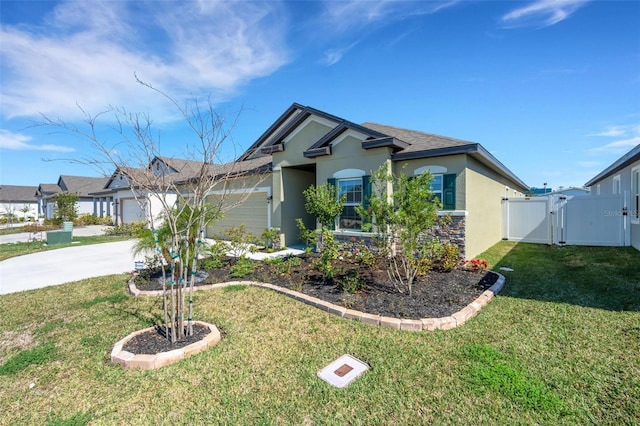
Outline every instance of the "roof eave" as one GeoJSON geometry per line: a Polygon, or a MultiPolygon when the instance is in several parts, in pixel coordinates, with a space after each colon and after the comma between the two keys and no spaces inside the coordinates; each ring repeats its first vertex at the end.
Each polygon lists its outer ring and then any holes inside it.
{"type": "Polygon", "coordinates": [[[640,160],[640,143],[628,152],[621,157],[604,170],[587,182],[584,186],[587,187],[593,186],[595,184],[613,174],[623,169],[629,165],[635,162],[640,160]]]}
{"type": "Polygon", "coordinates": [[[404,153],[401,152],[392,154],[392,161],[397,161],[437,157],[461,154],[466,154],[475,158],[484,164],[490,167],[502,175],[520,186],[524,189],[530,188],[511,171],[491,154],[481,145],[477,143],[473,143],[459,146],[404,153]]]}

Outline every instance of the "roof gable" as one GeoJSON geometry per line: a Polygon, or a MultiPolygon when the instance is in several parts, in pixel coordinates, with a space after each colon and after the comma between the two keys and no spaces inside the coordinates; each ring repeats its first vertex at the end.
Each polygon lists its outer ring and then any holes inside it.
{"type": "Polygon", "coordinates": [[[361,134],[366,143],[363,143],[363,149],[368,149],[388,146],[397,149],[402,149],[408,146],[406,143],[376,130],[354,123],[342,118],[308,106],[293,103],[239,158],[239,161],[258,158],[262,156],[284,151],[284,143],[287,137],[291,135],[313,116],[320,118],[332,128],[328,133],[307,148],[304,154],[308,158],[324,155],[331,155],[331,147],[334,140],[350,129],[361,134]]]}
{"type": "Polygon", "coordinates": [[[461,154],[469,155],[525,189],[527,185],[478,143],[429,133],[368,122],[360,125],[308,106],[294,103],[240,156],[239,160],[255,159],[284,151],[286,139],[308,122],[310,117],[315,116],[318,120],[328,124],[330,130],[308,145],[303,152],[304,157],[310,158],[331,155],[333,144],[338,141],[348,132],[352,135],[355,131],[362,139],[362,149],[371,149],[384,147],[391,148],[391,161],[398,161],[461,154]]]}

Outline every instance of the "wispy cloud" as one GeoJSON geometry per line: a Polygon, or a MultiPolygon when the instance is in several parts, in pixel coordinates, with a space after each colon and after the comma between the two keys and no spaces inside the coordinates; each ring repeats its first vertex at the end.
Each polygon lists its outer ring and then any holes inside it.
{"type": "Polygon", "coordinates": [[[568,18],[580,8],[591,0],[537,0],[526,6],[520,7],[502,16],[501,20],[504,26],[508,28],[524,27],[524,26],[547,27],[556,24],[568,18]]]}
{"type": "Polygon", "coordinates": [[[589,134],[588,136],[616,137],[624,136],[632,133],[640,134],[640,125],[634,125],[616,125],[608,126],[605,130],[589,134]]]}
{"type": "Polygon", "coordinates": [[[325,13],[321,18],[329,28],[337,32],[358,30],[363,27],[375,24],[386,24],[399,21],[414,16],[432,14],[460,3],[460,0],[436,0],[417,2],[408,2],[392,0],[374,0],[368,1],[350,0],[348,1],[325,1],[325,13]]]}
{"type": "Polygon", "coordinates": [[[592,149],[591,152],[596,153],[604,153],[621,154],[625,153],[639,144],[640,144],[640,136],[636,136],[628,139],[619,140],[614,142],[609,143],[605,145],[592,149]]]}
{"type": "Polygon", "coordinates": [[[95,1],[89,2],[68,1],[59,4],[45,20],[37,25],[3,26],[0,30],[2,45],[0,60],[2,64],[1,75],[2,116],[6,118],[38,116],[39,112],[67,119],[79,118],[78,104],[90,112],[100,111],[110,104],[146,111],[157,117],[158,97],[136,84],[133,74],[177,97],[205,92],[214,94],[214,100],[222,99],[252,79],[268,75],[288,62],[286,42],[286,17],[282,17],[281,3],[275,2],[181,2],[178,8],[174,2],[129,2],[95,1]]]}
{"type": "Polygon", "coordinates": [[[23,150],[40,151],[63,152],[72,152],[76,150],[72,147],[50,144],[38,145],[29,143],[32,139],[31,137],[26,135],[12,132],[5,129],[0,129],[0,149],[7,150],[23,150]]]}
{"type": "Polygon", "coordinates": [[[324,52],[324,56],[322,62],[324,65],[329,66],[333,65],[339,62],[346,53],[358,44],[358,42],[354,42],[348,46],[340,48],[329,49],[324,52]]]}
{"type": "MultiPolygon", "coordinates": [[[[356,35],[360,39],[390,24],[419,16],[433,14],[457,4],[462,0],[434,0],[418,2],[409,2],[393,0],[374,0],[366,1],[358,0],[338,1],[328,0],[323,3],[323,12],[314,20],[313,25],[323,29],[317,32],[324,40],[328,40],[331,44],[335,44],[337,40],[343,40],[356,35]]],[[[340,46],[326,49],[320,62],[325,65],[330,66],[340,61],[346,53],[358,44],[358,41],[346,42],[342,41],[340,46]]],[[[396,43],[412,31],[408,30],[396,38],[387,42],[391,46],[396,43]]]]}
{"type": "Polygon", "coordinates": [[[610,138],[616,138],[617,140],[612,141],[600,146],[591,149],[590,153],[598,153],[621,154],[625,153],[639,144],[640,144],[640,125],[636,124],[630,125],[614,125],[608,126],[602,131],[592,133],[587,136],[594,136],[610,138]]]}

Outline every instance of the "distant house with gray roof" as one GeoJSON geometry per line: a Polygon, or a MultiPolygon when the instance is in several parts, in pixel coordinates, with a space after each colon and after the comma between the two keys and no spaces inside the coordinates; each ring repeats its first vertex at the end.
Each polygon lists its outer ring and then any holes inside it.
{"type": "Polygon", "coordinates": [[[53,218],[55,214],[56,199],[56,195],[61,192],[67,192],[77,194],[79,197],[77,205],[79,214],[94,214],[100,217],[104,217],[110,215],[111,205],[112,200],[107,197],[97,197],[92,194],[103,189],[108,180],[106,177],[90,177],[82,176],[60,175],[56,184],[40,184],[35,192],[39,207],[39,211],[47,219],[53,218]]]}
{"type": "Polygon", "coordinates": [[[38,218],[38,201],[36,197],[37,187],[33,186],[5,185],[0,185],[0,216],[9,216],[20,218],[25,220],[38,218]]]}

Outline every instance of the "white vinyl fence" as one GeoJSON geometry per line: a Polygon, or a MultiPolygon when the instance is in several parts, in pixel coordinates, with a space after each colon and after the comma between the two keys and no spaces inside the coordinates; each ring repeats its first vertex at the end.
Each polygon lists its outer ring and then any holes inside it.
{"type": "Polygon", "coordinates": [[[502,235],[504,240],[551,244],[603,246],[630,246],[630,232],[628,210],[628,193],[609,196],[588,196],[576,197],[559,195],[542,197],[503,199],[503,224],[502,235]]]}

